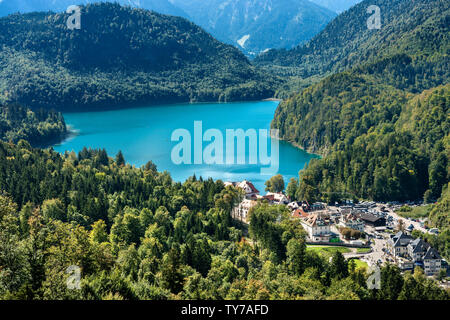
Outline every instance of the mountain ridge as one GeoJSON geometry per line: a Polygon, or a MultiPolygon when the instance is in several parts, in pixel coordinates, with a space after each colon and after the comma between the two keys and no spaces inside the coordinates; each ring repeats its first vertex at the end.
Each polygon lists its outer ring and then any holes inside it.
{"type": "Polygon", "coordinates": [[[0,54],[0,101],[15,102],[35,108],[54,108],[58,110],[96,108],[169,102],[255,100],[272,97],[273,85],[279,81],[257,70],[240,51],[233,47],[219,42],[200,28],[183,18],[168,16],[149,11],[121,6],[117,4],[104,3],[82,6],[82,25],[80,30],[68,30],[66,24],[69,14],[32,13],[23,15],[13,15],[0,19],[0,26],[4,31],[0,36],[0,46],[4,47],[0,54]]]}
{"type": "Polygon", "coordinates": [[[254,61],[255,65],[264,66],[275,65],[294,69],[297,74],[304,78],[319,74],[322,75],[342,71],[356,65],[372,62],[388,53],[393,54],[397,53],[416,54],[421,50],[426,50],[423,55],[434,50],[432,46],[439,46],[449,54],[448,48],[444,46],[449,43],[450,7],[448,2],[437,0],[426,1],[420,0],[415,2],[398,0],[364,0],[339,16],[329,23],[326,28],[307,43],[290,50],[272,50],[257,57],[254,61]],[[367,19],[371,16],[367,12],[367,8],[371,5],[376,5],[380,7],[382,23],[381,30],[368,30],[367,25],[367,19]],[[430,47],[423,47],[424,43],[430,47]],[[435,43],[429,40],[440,41],[435,43]],[[429,17],[434,17],[434,21],[429,17]],[[406,35],[408,39],[403,38],[406,35]]]}
{"type": "Polygon", "coordinates": [[[171,0],[187,13],[195,23],[201,26],[220,40],[237,46],[248,55],[254,55],[271,48],[290,48],[309,39],[320,31],[336,14],[330,10],[306,0],[238,0],[233,1],[211,0],[206,3],[200,0],[171,0]],[[248,39],[241,45],[238,41],[246,37],[248,39]]]}
{"type": "MultiPolygon", "coordinates": [[[[46,12],[44,11],[63,12],[71,5],[84,5],[101,2],[97,0],[25,0],[5,0],[0,2],[0,17],[10,14],[15,13],[46,12]]],[[[178,16],[188,18],[188,15],[178,7],[174,6],[170,1],[166,0],[116,0],[112,1],[104,0],[100,1],[116,2],[122,5],[128,5],[128,6],[151,10],[164,14],[178,16]]]]}
{"type": "MultiPolygon", "coordinates": [[[[321,153],[325,157],[310,162],[306,169],[300,173],[296,198],[332,202],[348,198],[386,201],[399,200],[438,199],[450,179],[448,139],[450,132],[450,123],[448,119],[450,64],[448,53],[450,49],[448,25],[444,23],[449,17],[449,4],[438,0],[409,2],[389,0],[391,14],[410,8],[387,25],[388,31],[377,35],[375,39],[384,39],[382,47],[376,42],[369,45],[378,47],[380,51],[370,55],[371,51],[357,52],[346,60],[323,61],[316,70],[303,70],[317,76],[317,82],[293,94],[279,105],[272,124],[273,128],[279,129],[281,138],[290,141],[307,150],[321,153]],[[366,53],[365,60],[358,61],[366,53]],[[349,63],[353,58],[356,64],[349,63]]],[[[359,37],[357,28],[351,28],[350,19],[343,31],[348,31],[347,38],[359,37]]],[[[354,16],[358,6],[364,8],[368,1],[364,1],[340,16],[354,16]]],[[[319,34],[309,47],[327,47],[317,40],[324,34],[319,34]]],[[[325,48],[326,53],[316,50],[316,57],[326,57],[332,52],[325,48]]],[[[307,46],[298,50],[305,52],[311,49],[307,46]]],[[[343,40],[329,39],[325,43],[343,40]]]]}

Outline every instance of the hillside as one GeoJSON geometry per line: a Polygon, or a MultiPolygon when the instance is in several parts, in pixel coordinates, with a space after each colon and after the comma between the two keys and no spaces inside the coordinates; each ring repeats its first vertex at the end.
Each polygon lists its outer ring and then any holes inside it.
{"type": "Polygon", "coordinates": [[[249,55],[255,55],[267,49],[276,48],[291,48],[310,39],[324,28],[328,22],[337,15],[332,11],[306,0],[236,0],[232,1],[218,0],[172,0],[172,2],[184,10],[195,23],[203,27],[215,37],[220,40],[238,47],[249,55]]]}
{"type": "MultiPolygon", "coordinates": [[[[347,37],[361,44],[361,50],[350,51],[348,58],[342,59],[337,48],[326,49],[324,43],[332,44],[332,39],[325,40],[326,31],[311,41],[311,46],[316,46],[318,68],[306,74],[315,74],[315,83],[295,94],[279,105],[272,126],[279,129],[281,137],[307,150],[320,153],[326,157],[311,162],[307,169],[301,172],[297,195],[299,199],[335,201],[343,198],[370,199],[383,201],[396,200],[438,199],[443,188],[450,180],[449,168],[448,137],[450,133],[449,98],[450,61],[448,54],[450,49],[448,24],[443,23],[449,19],[449,3],[440,1],[415,1],[411,7],[372,38],[376,45],[362,41],[347,29],[347,37]],[[336,59],[325,63],[325,58],[336,49],[336,59]],[[343,68],[347,71],[333,73],[343,68]],[[335,74],[322,78],[329,72],[335,74]]],[[[350,20],[347,25],[353,25],[351,19],[357,7],[364,6],[363,2],[331,22],[330,27],[346,15],[350,20]]],[[[385,1],[392,5],[390,12],[398,12],[411,2],[385,1]]],[[[344,51],[351,48],[342,43],[340,37],[336,37],[335,43],[344,46],[344,51]]]]}
{"type": "Polygon", "coordinates": [[[349,8],[362,1],[363,0],[310,0],[310,1],[337,13],[341,13],[344,11],[348,10],[349,8]]]}
{"type": "Polygon", "coordinates": [[[449,84],[432,89],[416,95],[396,88],[388,84],[379,82],[370,76],[348,72],[344,72],[329,77],[285,101],[278,109],[272,126],[280,129],[280,136],[308,150],[318,152],[326,156],[322,159],[312,161],[306,169],[300,173],[300,182],[297,195],[299,199],[334,201],[345,197],[371,199],[384,201],[397,200],[414,200],[423,198],[426,192],[429,199],[436,199],[441,195],[442,188],[450,181],[448,143],[446,148],[444,141],[448,139],[450,132],[449,106],[450,102],[449,84]]]}
{"type": "Polygon", "coordinates": [[[272,50],[256,58],[254,64],[263,66],[275,73],[282,75],[299,77],[305,82],[305,78],[310,78],[315,82],[325,75],[345,70],[361,64],[373,63],[381,58],[399,53],[409,55],[420,61],[434,61],[437,55],[441,60],[445,70],[449,70],[449,49],[450,2],[440,0],[421,0],[415,1],[393,0],[365,0],[340,15],[328,24],[326,28],[305,45],[299,46],[291,50],[272,50]],[[370,15],[366,11],[370,5],[376,5],[380,7],[382,23],[381,29],[368,30],[367,21],[370,15]]]}
{"type": "Polygon", "coordinates": [[[5,0],[0,2],[0,17],[15,13],[44,12],[42,11],[64,12],[70,5],[85,5],[97,2],[115,2],[124,5],[155,11],[159,13],[188,18],[187,14],[167,0],[110,0],[112,1],[104,0],[53,0],[5,0]]]}
{"type": "Polygon", "coordinates": [[[260,204],[252,209],[250,233],[252,241],[246,241],[238,224],[231,219],[231,210],[239,200],[239,191],[232,187],[225,188],[222,181],[189,179],[183,183],[174,183],[167,172],[159,173],[151,162],[139,169],[108,157],[104,150],[83,150],[77,155],[73,153],[59,154],[51,150],[32,149],[25,141],[15,145],[0,142],[0,299],[39,300],[253,300],[326,300],[394,300],[408,295],[412,290],[417,293],[409,299],[449,300],[448,293],[431,280],[420,274],[414,277],[418,280],[411,285],[398,269],[387,266],[380,268],[384,279],[396,278],[395,286],[388,281],[377,291],[367,289],[366,283],[369,273],[349,262],[337,251],[330,260],[306,248],[304,231],[299,221],[291,219],[286,207],[260,204]],[[80,290],[74,290],[66,284],[70,275],[66,271],[69,266],[80,268],[80,290]]]}
{"type": "Polygon", "coordinates": [[[35,111],[16,105],[0,106],[0,140],[8,142],[16,143],[22,139],[27,140],[32,146],[47,146],[52,143],[57,143],[66,137],[68,133],[63,116],[59,113],[42,109],[35,111]]]}
{"type": "Polygon", "coordinates": [[[13,15],[0,19],[0,45],[3,49],[0,53],[0,101],[13,101],[35,108],[54,108],[58,110],[89,110],[108,107],[167,102],[252,100],[272,97],[275,79],[255,69],[240,51],[214,39],[200,28],[183,18],[167,16],[144,10],[120,6],[116,4],[103,3],[88,5],[82,9],[82,26],[80,30],[69,30],[66,26],[67,14],[34,13],[22,15],[13,15]]]}

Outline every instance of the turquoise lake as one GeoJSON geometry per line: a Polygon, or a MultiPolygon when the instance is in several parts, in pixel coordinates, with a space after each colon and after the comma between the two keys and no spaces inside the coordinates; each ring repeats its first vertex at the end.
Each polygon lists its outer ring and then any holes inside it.
{"type": "MultiPolygon", "coordinates": [[[[58,152],[72,151],[79,152],[83,147],[100,148],[105,148],[110,156],[114,157],[119,150],[123,152],[126,161],[138,167],[143,165],[150,160],[156,164],[159,171],[169,171],[174,180],[182,182],[194,174],[198,177],[218,179],[225,181],[241,181],[245,179],[252,182],[260,192],[264,194],[264,182],[271,177],[260,173],[261,167],[269,167],[258,164],[250,164],[238,165],[174,164],[171,158],[172,149],[180,142],[171,141],[172,132],[177,129],[185,129],[192,133],[192,141],[194,141],[194,121],[202,121],[203,132],[209,129],[217,129],[222,132],[225,139],[227,129],[255,129],[258,133],[260,129],[270,129],[270,125],[279,102],[273,101],[262,101],[258,102],[228,103],[216,103],[161,105],[108,111],[73,113],[64,114],[66,123],[77,133],[62,143],[53,147],[58,152]]],[[[287,184],[292,177],[298,178],[298,173],[315,155],[309,154],[283,141],[279,141],[279,173],[283,175],[287,184]]],[[[268,155],[270,155],[271,138],[268,138],[268,155]]],[[[212,142],[202,142],[204,148],[212,142]]],[[[248,139],[246,153],[248,159],[248,139]]]]}

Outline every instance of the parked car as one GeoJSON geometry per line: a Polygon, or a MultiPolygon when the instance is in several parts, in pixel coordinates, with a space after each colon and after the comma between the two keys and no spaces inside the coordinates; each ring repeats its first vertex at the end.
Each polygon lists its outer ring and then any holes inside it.
{"type": "Polygon", "coordinates": [[[439,234],[439,230],[437,228],[433,228],[429,230],[429,232],[435,234],[439,234]]]}

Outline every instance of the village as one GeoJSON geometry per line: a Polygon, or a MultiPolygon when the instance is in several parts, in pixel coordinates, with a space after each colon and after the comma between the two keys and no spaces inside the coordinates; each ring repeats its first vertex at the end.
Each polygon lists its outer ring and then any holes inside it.
{"type": "Polygon", "coordinates": [[[245,180],[241,182],[225,182],[226,186],[232,185],[243,190],[244,198],[232,211],[232,217],[248,225],[250,210],[260,202],[265,201],[272,205],[284,205],[289,209],[292,219],[299,219],[307,235],[307,244],[312,248],[318,247],[341,248],[345,259],[353,259],[372,268],[388,263],[396,264],[402,271],[413,270],[417,267],[421,267],[427,276],[436,276],[445,269],[448,275],[448,262],[442,258],[438,251],[429,244],[419,238],[414,239],[412,232],[416,230],[426,233],[438,234],[438,229],[427,229],[423,221],[413,220],[400,217],[394,210],[401,206],[397,204],[388,204],[372,202],[362,202],[354,205],[351,200],[343,204],[329,205],[321,202],[313,203],[292,201],[283,193],[277,193],[269,192],[263,197],[252,183],[245,180]]]}

